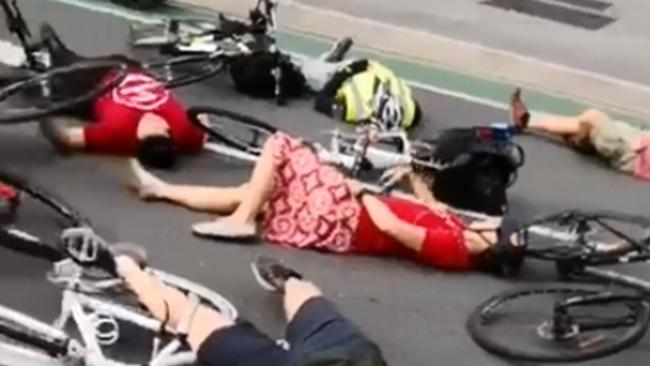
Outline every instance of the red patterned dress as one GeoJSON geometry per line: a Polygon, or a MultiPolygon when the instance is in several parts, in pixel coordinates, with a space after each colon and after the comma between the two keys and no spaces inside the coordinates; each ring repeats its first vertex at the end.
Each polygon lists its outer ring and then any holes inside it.
{"type": "Polygon", "coordinates": [[[321,163],[311,148],[300,141],[282,133],[276,133],[272,138],[275,165],[274,186],[264,214],[262,225],[262,235],[267,241],[281,245],[303,249],[314,249],[328,252],[347,253],[408,258],[433,267],[452,270],[468,270],[471,266],[470,254],[464,242],[464,222],[450,213],[434,211],[423,205],[406,200],[386,197],[380,199],[398,218],[425,229],[425,237],[420,253],[414,252],[379,230],[370,218],[367,211],[349,189],[344,175],[335,168],[321,163]]]}
{"type": "Polygon", "coordinates": [[[352,239],[357,227],[361,208],[360,204],[350,191],[343,176],[336,168],[320,163],[317,157],[311,149],[300,141],[282,133],[277,133],[272,137],[275,165],[274,188],[266,209],[263,222],[263,237],[270,242],[297,248],[312,248],[335,252],[347,252],[351,250],[352,239]]]}

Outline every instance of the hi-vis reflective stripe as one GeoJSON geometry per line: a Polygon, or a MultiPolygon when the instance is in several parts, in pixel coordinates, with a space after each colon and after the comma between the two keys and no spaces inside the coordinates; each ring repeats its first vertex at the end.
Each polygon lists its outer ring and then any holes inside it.
{"type": "Polygon", "coordinates": [[[354,99],[355,110],[356,114],[353,119],[356,121],[358,121],[366,118],[368,113],[366,109],[367,108],[366,104],[363,99],[358,83],[352,78],[348,83],[354,99]]]}

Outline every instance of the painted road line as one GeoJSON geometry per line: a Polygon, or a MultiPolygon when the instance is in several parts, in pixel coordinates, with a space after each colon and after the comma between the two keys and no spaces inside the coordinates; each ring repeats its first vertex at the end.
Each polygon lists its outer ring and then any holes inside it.
{"type": "MultiPolygon", "coordinates": [[[[451,71],[440,65],[405,59],[397,55],[389,55],[367,50],[354,51],[350,54],[359,57],[367,57],[375,59],[394,69],[399,76],[411,81],[412,85],[425,90],[466,100],[475,103],[502,109],[507,107],[506,101],[513,88],[511,85],[451,71]]],[[[52,0],[97,12],[108,14],[137,22],[150,23],[158,21],[163,18],[174,17],[189,17],[193,16],[214,17],[214,13],[195,9],[184,9],[169,5],[159,12],[143,12],[124,8],[104,0],[52,0]]],[[[535,106],[537,110],[549,114],[577,114],[590,107],[582,103],[576,102],[569,99],[532,91],[526,91],[526,97],[530,105],[535,106]]],[[[278,32],[278,41],[282,48],[292,53],[314,56],[323,52],[329,48],[331,41],[315,36],[286,32],[278,32]]],[[[646,126],[646,122],[636,117],[616,112],[609,111],[614,118],[638,126],[646,126]]]]}

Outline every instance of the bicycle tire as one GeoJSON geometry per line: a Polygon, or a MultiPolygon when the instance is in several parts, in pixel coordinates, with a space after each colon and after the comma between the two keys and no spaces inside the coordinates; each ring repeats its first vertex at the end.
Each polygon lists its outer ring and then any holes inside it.
{"type": "Polygon", "coordinates": [[[90,220],[84,216],[70,204],[57,195],[47,190],[32,183],[27,179],[16,174],[4,170],[0,170],[0,182],[7,184],[17,190],[26,193],[33,198],[42,203],[57,213],[68,221],[68,226],[91,226],[90,220]]]}
{"type": "Polygon", "coordinates": [[[219,108],[198,106],[200,107],[193,107],[188,109],[188,115],[193,124],[200,128],[208,134],[210,138],[225,144],[242,152],[259,155],[262,145],[256,142],[249,143],[243,142],[236,138],[220,130],[218,126],[212,123],[207,124],[201,121],[198,117],[206,114],[228,119],[244,126],[253,131],[261,132],[269,136],[277,132],[278,129],[258,119],[236,112],[219,108]]]}
{"type": "MultiPolygon", "coordinates": [[[[491,325],[487,316],[497,308],[508,302],[538,293],[555,294],[560,294],[566,297],[592,295],[600,293],[599,291],[572,287],[537,287],[505,291],[488,299],[479,305],[469,316],[466,324],[466,328],[473,341],[486,351],[504,358],[533,362],[555,363],[560,362],[579,362],[612,355],[634,345],[645,335],[650,319],[650,307],[646,301],[638,301],[633,304],[633,312],[637,315],[635,325],[625,336],[610,344],[589,349],[580,349],[574,353],[568,352],[560,353],[558,344],[550,347],[555,347],[554,354],[537,353],[527,350],[518,349],[512,346],[512,343],[504,344],[498,340],[510,334],[502,330],[497,334],[489,333],[487,328],[491,325]]],[[[508,314],[503,313],[497,315],[499,320],[507,318],[508,314]]],[[[514,335],[519,342],[525,337],[521,335],[514,335]]],[[[521,315],[520,318],[530,319],[530,315],[526,317],[521,315]]],[[[538,334],[534,334],[540,339],[545,339],[538,334]]],[[[539,332],[541,325],[535,329],[539,332]]],[[[519,325],[522,329],[527,327],[519,325]]]]}
{"type": "Polygon", "coordinates": [[[0,113],[0,123],[5,124],[9,124],[22,123],[49,116],[63,110],[66,110],[77,105],[91,100],[117,86],[127,75],[127,65],[123,63],[112,60],[100,59],[81,61],[68,66],[53,68],[45,72],[39,73],[34,73],[31,78],[24,79],[6,86],[0,90],[0,102],[24,90],[41,84],[54,77],[64,78],[61,74],[65,74],[77,72],[89,69],[104,69],[117,70],[112,77],[110,81],[101,83],[84,95],[73,97],[67,100],[59,101],[54,101],[43,108],[31,107],[22,109],[9,109],[9,112],[4,112],[0,113]]]}
{"type": "MultiPolygon", "coordinates": [[[[604,210],[592,211],[583,211],[574,209],[543,216],[541,218],[535,219],[525,225],[527,227],[564,221],[567,225],[581,221],[594,223],[599,226],[602,230],[612,233],[618,229],[613,227],[606,221],[612,221],[629,225],[636,226],[645,230],[650,230],[650,219],[644,216],[604,210]]],[[[566,246],[553,245],[545,248],[528,247],[525,254],[530,257],[542,260],[555,261],[569,260],[579,257],[580,261],[586,264],[593,263],[599,263],[604,259],[617,257],[636,250],[635,246],[629,246],[613,251],[593,251],[589,253],[585,253],[585,248],[576,243],[572,242],[566,246]]],[[[650,237],[639,238],[635,238],[625,233],[622,233],[642,245],[650,240],[650,237]]]]}
{"type": "Polygon", "coordinates": [[[183,55],[170,58],[170,59],[143,64],[144,68],[150,72],[169,89],[181,87],[200,82],[217,74],[223,70],[225,66],[223,58],[210,55],[183,55]],[[172,68],[181,68],[183,67],[192,67],[192,72],[186,72],[184,76],[172,76],[172,68]],[[200,71],[195,69],[200,67],[200,71]]]}

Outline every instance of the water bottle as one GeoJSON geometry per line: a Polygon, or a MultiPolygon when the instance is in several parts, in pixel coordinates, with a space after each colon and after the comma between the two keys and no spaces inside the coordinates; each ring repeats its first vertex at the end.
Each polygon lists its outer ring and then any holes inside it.
{"type": "Polygon", "coordinates": [[[507,142],[511,141],[514,133],[513,129],[510,124],[511,123],[505,122],[492,122],[490,126],[494,134],[495,140],[502,142],[507,142]]]}

